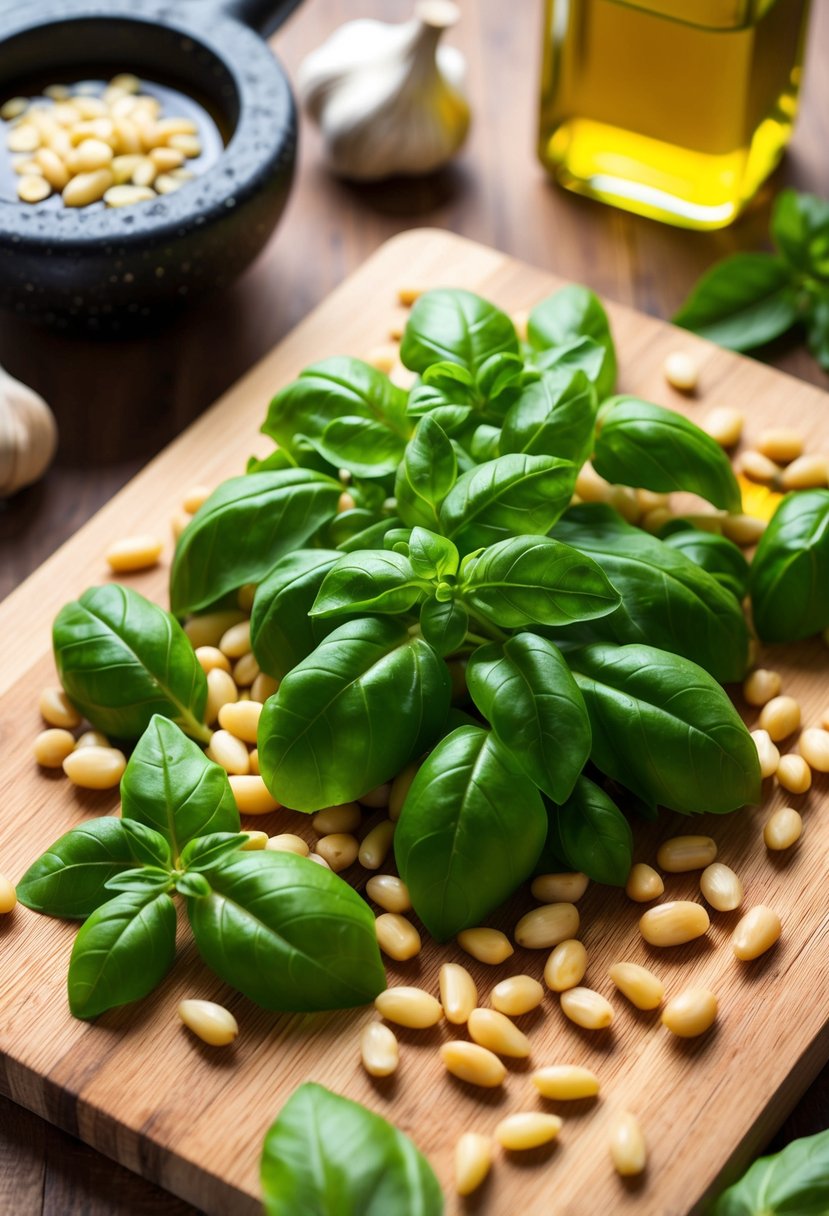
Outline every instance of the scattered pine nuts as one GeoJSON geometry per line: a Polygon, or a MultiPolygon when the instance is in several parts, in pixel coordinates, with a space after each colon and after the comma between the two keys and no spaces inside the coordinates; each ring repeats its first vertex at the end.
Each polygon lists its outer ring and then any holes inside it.
{"type": "Polygon", "coordinates": [[[210,1001],[197,999],[186,999],[179,1002],[178,1011],[181,1021],[203,1041],[212,1046],[225,1046],[234,1041],[239,1032],[237,1021],[230,1011],[222,1006],[210,1001]]]}
{"type": "Polygon", "coordinates": [[[792,794],[802,794],[808,791],[812,783],[812,776],[810,767],[802,756],[792,753],[781,756],[777,767],[776,778],[781,787],[792,794]]]}
{"type": "Polygon", "coordinates": [[[736,927],[732,937],[732,948],[736,957],[743,961],[752,961],[767,951],[779,940],[782,930],[781,922],[777,913],[768,906],[758,905],[745,914],[736,927]]]}
{"type": "Polygon", "coordinates": [[[650,909],[640,918],[639,926],[642,936],[649,944],[659,947],[668,947],[684,944],[704,935],[709,928],[710,920],[707,911],[699,904],[689,901],[670,901],[650,909]]]}
{"type": "Polygon", "coordinates": [[[748,449],[741,454],[739,464],[740,470],[748,479],[762,484],[774,486],[778,484],[781,472],[780,466],[759,451],[748,449]]]}
{"type": "Polygon", "coordinates": [[[68,755],[75,750],[76,741],[73,735],[66,729],[53,727],[43,731],[36,737],[33,750],[36,762],[43,767],[50,768],[60,768],[68,755]]]}
{"type": "Polygon", "coordinates": [[[829,485],[829,459],[823,454],[807,454],[795,458],[782,472],[780,476],[781,488],[785,491],[814,488],[823,488],[829,485]]]}
{"type": "Polygon", "coordinates": [[[478,1007],[472,1010],[468,1018],[467,1027],[469,1035],[474,1042],[501,1056],[520,1059],[528,1058],[531,1052],[530,1042],[526,1035],[504,1014],[496,1010],[478,1007]]]}
{"type": "Polygon", "coordinates": [[[384,1019],[412,1029],[425,1029],[435,1025],[443,1018],[443,1010],[439,1002],[430,994],[417,987],[398,986],[389,988],[379,994],[375,1000],[375,1007],[384,1019]]]}
{"type": "Polygon", "coordinates": [[[491,965],[496,965],[503,962],[514,953],[514,949],[505,934],[498,930],[485,927],[476,927],[465,930],[459,933],[456,940],[461,949],[479,961],[491,965]]]}
{"type": "Polygon", "coordinates": [[[393,874],[376,875],[369,879],[366,885],[366,893],[371,900],[387,911],[397,913],[405,912],[411,909],[411,901],[408,890],[404,882],[398,877],[393,874]]]}
{"type": "Polygon", "coordinates": [[[575,1065],[555,1065],[542,1068],[533,1073],[531,1079],[542,1096],[554,1100],[577,1100],[597,1096],[600,1087],[598,1078],[592,1071],[584,1067],[575,1065]]]}
{"type": "Polygon", "coordinates": [[[749,674],[743,685],[743,696],[747,703],[760,708],[779,695],[782,682],[779,672],[758,668],[749,674]]]}
{"type": "Polygon", "coordinates": [[[255,831],[247,831],[244,835],[248,838],[240,847],[242,851],[255,851],[265,849],[269,839],[267,833],[263,831],[255,831]]]}
{"type": "Polygon", "coordinates": [[[248,689],[256,678],[260,673],[260,669],[255,657],[251,651],[237,659],[233,667],[232,674],[238,687],[248,689]]]}
{"type": "Polygon", "coordinates": [[[718,1006],[716,995],[711,991],[703,987],[689,987],[670,999],[665,1006],[661,1016],[662,1024],[678,1037],[687,1038],[697,1037],[709,1029],[713,1024],[717,1016],[718,1006]]]}
{"type": "Polygon", "coordinates": [[[325,859],[332,870],[337,873],[345,869],[357,860],[359,848],[359,843],[356,837],[347,833],[332,833],[322,837],[317,841],[316,852],[325,859]]]}
{"type": "Polygon", "coordinates": [[[376,918],[375,925],[378,944],[384,953],[396,961],[406,961],[416,956],[422,948],[421,937],[416,927],[402,915],[397,913],[385,912],[376,918]]]}
{"type": "Polygon", "coordinates": [[[243,775],[248,774],[250,768],[248,751],[244,742],[226,730],[221,729],[214,732],[205,753],[208,758],[221,766],[228,774],[243,775]]]}
{"type": "Polygon", "coordinates": [[[330,870],[331,868],[327,861],[317,853],[311,852],[308,857],[308,859],[316,864],[321,865],[322,867],[330,870]]]}
{"type": "Polygon", "coordinates": [[[322,809],[313,816],[311,822],[313,829],[321,836],[339,833],[353,833],[362,825],[362,813],[358,804],[352,802],[322,809]]]}
{"type": "Polygon", "coordinates": [[[211,646],[218,647],[219,641],[230,626],[244,619],[244,613],[235,609],[224,609],[191,617],[184,625],[184,632],[188,637],[194,650],[204,646],[211,646]]]}
{"type": "Polygon", "coordinates": [[[743,885],[738,875],[728,866],[719,862],[715,862],[704,870],[700,878],[700,890],[707,902],[717,911],[726,912],[732,911],[739,907],[743,899],[743,885]]]}
{"type": "Polygon", "coordinates": [[[240,814],[257,815],[267,814],[278,809],[280,804],[272,797],[260,775],[229,775],[228,780],[240,814]]]}
{"type": "Polygon", "coordinates": [[[11,912],[16,905],[17,901],[16,890],[13,884],[0,873],[0,914],[5,915],[11,912]]]}
{"type": "Polygon", "coordinates": [[[576,903],[584,894],[589,883],[588,877],[582,873],[575,872],[569,873],[555,873],[539,875],[531,883],[531,895],[541,903],[552,903],[565,902],[576,903]]]}
{"type": "Polygon", "coordinates": [[[631,1112],[620,1112],[614,1121],[610,1133],[609,1148],[612,1162],[618,1174],[623,1177],[639,1175],[645,1170],[647,1156],[645,1140],[639,1122],[631,1112]]]}
{"type": "Polygon", "coordinates": [[[724,448],[734,447],[740,440],[744,424],[744,415],[738,411],[727,407],[719,407],[712,410],[701,423],[702,428],[724,448]]]}
{"type": "Polygon", "coordinates": [[[207,486],[199,484],[192,487],[186,492],[182,499],[182,508],[189,514],[195,514],[204,504],[211,493],[211,489],[207,486]]]}
{"type": "Polygon", "coordinates": [[[669,873],[682,873],[704,868],[712,863],[717,857],[717,845],[711,837],[703,836],[686,835],[672,838],[664,842],[659,848],[657,855],[657,862],[661,869],[669,873]]]}
{"type": "Polygon", "coordinates": [[[459,1079],[473,1085],[485,1088],[494,1088],[501,1085],[506,1075],[506,1068],[500,1059],[493,1052],[478,1044],[460,1040],[451,1040],[440,1046],[440,1054],[447,1071],[459,1079]]]}
{"type": "Polygon", "coordinates": [[[395,826],[391,820],[386,819],[381,821],[370,830],[359,844],[358,860],[363,867],[370,870],[376,870],[384,863],[392,846],[395,826]]]}
{"type": "Polygon", "coordinates": [[[756,445],[758,451],[779,465],[787,465],[803,454],[804,441],[802,434],[790,428],[778,427],[765,429],[761,432],[756,445]]]}
{"type": "Polygon", "coordinates": [[[771,739],[767,730],[758,729],[751,732],[751,736],[756,746],[760,765],[761,776],[763,779],[775,775],[780,759],[779,751],[771,739]]]}
{"type": "Polygon", "coordinates": [[[451,963],[441,965],[439,980],[441,1002],[448,1022],[457,1025],[466,1024],[472,1011],[477,1005],[478,996],[476,983],[470,973],[462,965],[451,963]]]}
{"type": "Polygon", "coordinates": [[[664,881],[657,871],[652,867],[644,863],[636,863],[632,867],[627,880],[625,890],[629,898],[636,902],[649,902],[660,897],[664,892],[664,881]]]}
{"type": "Polygon", "coordinates": [[[829,730],[821,728],[808,728],[801,733],[798,742],[799,753],[813,770],[823,773],[829,772],[829,730]]]}
{"type": "Polygon", "coordinates": [[[67,729],[74,729],[80,724],[81,718],[61,687],[55,686],[44,689],[39,698],[38,707],[42,718],[51,726],[67,729]]]}
{"type": "Polygon", "coordinates": [[[770,739],[776,743],[786,738],[799,729],[801,722],[801,711],[799,703],[793,697],[786,695],[781,695],[773,698],[764,705],[761,711],[759,719],[759,726],[768,733],[770,739]]]}
{"type": "Polygon", "coordinates": [[[304,839],[294,833],[281,833],[267,839],[265,849],[269,851],[292,853],[299,856],[308,857],[310,852],[310,847],[304,839]]]}
{"type": "Polygon", "coordinates": [[[692,393],[697,388],[699,377],[699,364],[688,352],[676,351],[669,354],[665,359],[663,365],[663,372],[666,380],[670,386],[684,393],[692,393]]]}
{"type": "Polygon", "coordinates": [[[522,1151],[536,1148],[551,1141],[556,1138],[563,1124],[562,1119],[555,1115],[535,1111],[531,1112],[517,1112],[507,1116],[496,1125],[495,1137],[504,1149],[514,1151],[522,1151]]]}
{"type": "Polygon", "coordinates": [[[510,1017],[520,1016],[537,1008],[543,1000],[544,990],[541,984],[530,975],[516,975],[499,982],[490,992],[490,1003],[495,1010],[510,1017]]]}
{"type": "Polygon", "coordinates": [[[798,840],[802,833],[803,827],[802,816],[793,808],[783,807],[773,813],[764,826],[763,837],[766,847],[773,851],[782,851],[791,848],[798,840]]]}
{"type": "Polygon", "coordinates": [[[606,1028],[611,1024],[614,1014],[613,1007],[607,999],[594,990],[584,987],[575,987],[562,992],[560,996],[561,1009],[568,1018],[582,1028],[594,1030],[606,1028]]]}
{"type": "Polygon", "coordinates": [[[468,1132],[461,1135],[456,1144],[454,1161],[455,1183],[456,1192],[461,1196],[468,1196],[480,1187],[490,1171],[492,1160],[492,1141],[490,1137],[472,1132],[468,1132]]]}
{"type": "Polygon", "coordinates": [[[151,535],[140,535],[123,539],[112,544],[105,553],[105,560],[114,573],[124,573],[151,568],[158,563],[163,547],[163,541],[151,535]]]}
{"type": "Polygon", "coordinates": [[[399,1061],[399,1048],[397,1039],[390,1027],[379,1021],[371,1021],[364,1027],[360,1042],[361,1058],[363,1066],[368,1074],[375,1077],[387,1077],[396,1071],[399,1061]]]}
{"type": "Polygon", "coordinates": [[[607,502],[609,498],[612,488],[610,484],[598,474],[590,463],[586,462],[582,467],[578,474],[575,485],[575,493],[583,502],[607,502]]]}
{"type": "Polygon", "coordinates": [[[515,926],[514,934],[516,942],[523,947],[533,949],[542,949],[554,946],[567,939],[574,938],[578,932],[580,920],[578,911],[572,903],[566,902],[545,904],[525,914],[515,926]]]}
{"type": "Polygon", "coordinates": [[[609,977],[620,992],[638,1009],[648,1011],[658,1008],[664,998],[664,983],[648,969],[638,964],[623,961],[613,964],[608,971],[609,977]]]}
{"type": "Polygon", "coordinates": [[[85,747],[80,750],[76,749],[65,758],[62,765],[65,774],[73,784],[87,789],[100,790],[110,789],[118,785],[126,767],[126,758],[120,750],[112,748],[92,747],[85,747]]]}
{"type": "Polygon", "coordinates": [[[544,980],[548,988],[556,992],[562,992],[578,986],[583,978],[587,967],[587,953],[583,944],[575,939],[567,939],[556,946],[551,952],[545,965],[544,980]]]}

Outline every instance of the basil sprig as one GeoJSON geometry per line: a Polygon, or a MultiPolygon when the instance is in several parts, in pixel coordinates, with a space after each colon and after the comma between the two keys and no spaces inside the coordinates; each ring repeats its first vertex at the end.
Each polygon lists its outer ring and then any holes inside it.
{"type": "Polygon", "coordinates": [[[779,1153],[756,1160],[743,1177],[726,1190],[710,1208],[709,1216],[824,1216],[829,1209],[829,1130],[791,1142],[779,1153]]]}

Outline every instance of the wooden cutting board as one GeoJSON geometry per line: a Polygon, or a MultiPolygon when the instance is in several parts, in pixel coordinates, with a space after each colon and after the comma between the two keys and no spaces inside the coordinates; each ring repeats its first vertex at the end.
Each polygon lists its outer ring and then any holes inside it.
{"type": "MultiPolygon", "coordinates": [[[[474,1091],[444,1075],[435,1049],[450,1031],[401,1032],[401,1066],[395,1078],[373,1083],[359,1066],[358,1037],[372,1010],[284,1017],[263,1012],[215,980],[201,964],[182,924],[176,967],[155,995],[86,1024],[70,1018],[65,999],[66,970],[75,928],[18,908],[0,922],[0,1087],[7,1095],[214,1216],[247,1216],[258,1211],[258,1159],[265,1130],[296,1086],[310,1078],[369,1105],[409,1133],[435,1165],[448,1197],[449,1213],[671,1216],[703,1211],[704,1200],[762,1146],[829,1055],[825,993],[829,951],[826,881],[829,876],[829,781],[819,776],[808,796],[791,799],[767,789],[766,805],[724,818],[663,816],[658,825],[636,824],[637,859],[653,861],[658,841],[680,830],[711,833],[746,884],[746,906],[765,901],[780,910],[785,936],[774,950],[753,965],[737,964],[727,944],[738,914],[715,914],[707,939],[663,953],[644,946],[636,928],[641,909],[618,892],[592,886],[579,906],[590,962],[586,981],[613,999],[617,1017],[608,1032],[583,1032],[565,1020],[550,993],[541,1009],[520,1021],[534,1042],[532,1065],[513,1066],[502,1091],[474,1091]],[[479,1196],[464,1204],[452,1197],[452,1147],[462,1130],[489,1131],[508,1112],[542,1107],[565,1116],[560,1142],[548,1149],[499,1159],[479,1196]],[[606,967],[622,957],[646,963],[664,977],[669,994],[697,981],[719,993],[721,1015],[715,1030],[699,1040],[675,1041],[654,1015],[638,1013],[611,990],[606,967]],[[533,1064],[586,1062],[601,1076],[599,1101],[555,1106],[536,1097],[528,1075],[533,1064]],[[216,999],[233,1009],[242,1031],[232,1050],[203,1047],[177,1023],[176,1004],[183,995],[216,999]],[[626,1185],[611,1171],[606,1145],[609,1118],[619,1108],[635,1111],[647,1132],[649,1164],[645,1177],[626,1185]],[[769,857],[759,834],[771,808],[788,801],[804,813],[805,836],[791,855],[769,857]]],[[[59,835],[89,817],[116,809],[116,795],[78,793],[61,776],[38,771],[31,757],[40,688],[54,681],[49,624],[63,602],[108,577],[102,555],[111,540],[138,532],[169,534],[169,519],[187,488],[240,473],[250,452],[268,448],[256,434],[271,395],[310,362],[338,352],[363,356],[388,338],[390,325],[402,318],[395,291],[402,284],[461,286],[480,292],[510,310],[525,309],[559,285],[554,277],[444,232],[424,230],[394,238],[0,606],[0,771],[3,775],[0,869],[14,879],[59,835]]],[[[829,448],[829,397],[808,385],[622,307],[609,305],[621,364],[620,387],[700,418],[715,403],[745,410],[748,440],[770,423],[789,422],[806,431],[812,451],[829,448]],[[700,394],[689,400],[669,390],[660,371],[665,354],[677,348],[694,352],[702,366],[700,394]]],[[[829,706],[829,649],[816,642],[777,650],[765,660],[783,673],[785,690],[800,698],[808,724],[829,706]]],[[[416,960],[389,969],[390,983],[418,983],[436,992],[439,963],[462,954],[428,945],[416,960]]],[[[483,996],[504,975],[526,971],[540,978],[547,952],[517,951],[510,963],[497,970],[471,964],[483,996]]],[[[247,826],[312,834],[306,818],[281,811],[247,826]]],[[[141,591],[166,603],[166,566],[130,579],[141,591]]],[[[698,897],[696,875],[666,877],[666,897],[698,897]]],[[[527,903],[519,900],[496,921],[509,930],[527,903]]]]}

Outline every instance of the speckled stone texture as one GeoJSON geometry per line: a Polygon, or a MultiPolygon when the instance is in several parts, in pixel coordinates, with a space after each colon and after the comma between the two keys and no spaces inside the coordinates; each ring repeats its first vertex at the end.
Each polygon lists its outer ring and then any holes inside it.
{"type": "MultiPolygon", "coordinates": [[[[139,206],[101,210],[44,210],[0,199],[0,304],[20,315],[60,327],[114,333],[151,322],[166,308],[228,284],[260,251],[281,215],[290,187],[296,152],[297,125],[295,105],[284,72],[260,37],[210,0],[180,0],[179,4],[147,0],[46,0],[36,6],[16,4],[3,10],[0,73],[9,96],[29,78],[45,79],[51,70],[65,78],[76,63],[80,78],[88,78],[97,66],[102,77],[121,70],[163,80],[208,99],[233,134],[215,165],[176,192],[139,206]]],[[[270,14],[290,6],[237,0],[235,8],[248,9],[264,27],[270,14]]]]}

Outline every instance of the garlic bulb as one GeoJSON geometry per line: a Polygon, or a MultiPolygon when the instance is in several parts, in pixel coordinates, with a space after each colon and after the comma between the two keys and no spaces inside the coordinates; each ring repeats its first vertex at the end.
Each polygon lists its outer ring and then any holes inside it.
{"type": "Polygon", "coordinates": [[[431,172],[450,159],[465,141],[471,115],[464,91],[465,62],[457,49],[438,46],[441,36],[458,19],[459,11],[450,0],[419,0],[412,21],[397,25],[364,18],[346,23],[302,63],[298,78],[298,90],[308,112],[321,128],[327,157],[334,171],[347,178],[373,181],[396,174],[421,174],[431,172]]]}
{"type": "Polygon", "coordinates": [[[38,479],[50,464],[57,446],[57,427],[53,414],[41,397],[30,388],[16,380],[0,367],[0,497],[7,497],[38,479]]]}

